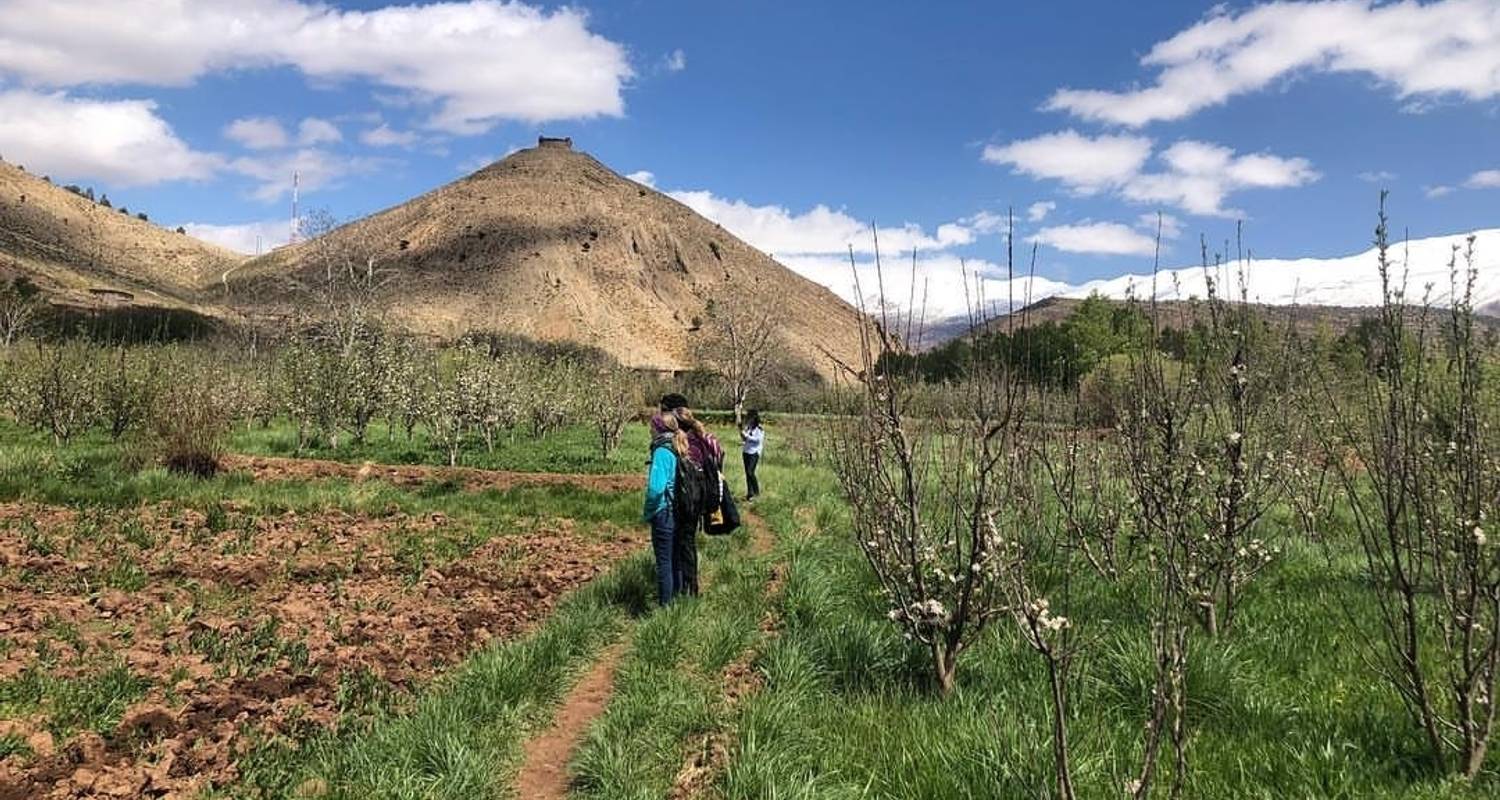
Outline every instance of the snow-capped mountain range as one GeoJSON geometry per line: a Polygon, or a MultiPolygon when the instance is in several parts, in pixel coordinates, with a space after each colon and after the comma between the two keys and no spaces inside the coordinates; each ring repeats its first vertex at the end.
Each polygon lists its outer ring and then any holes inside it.
{"type": "MultiPolygon", "coordinates": [[[[1248,301],[1260,304],[1340,307],[1346,309],[1381,305],[1382,297],[1377,250],[1373,247],[1358,254],[1336,258],[1248,259],[1243,272],[1237,262],[1205,270],[1201,265],[1161,270],[1158,274],[1127,274],[1075,285],[1043,278],[1006,280],[984,279],[981,289],[990,319],[1053,297],[1082,299],[1096,293],[1107,298],[1175,301],[1205,298],[1210,277],[1220,297],[1239,299],[1242,274],[1248,301]]],[[[1449,263],[1457,264],[1460,280],[1464,279],[1469,240],[1473,236],[1473,265],[1477,274],[1472,296],[1474,308],[1480,313],[1500,317],[1500,228],[1393,243],[1388,250],[1394,287],[1405,286],[1405,302],[1418,305],[1426,299],[1436,306],[1447,306],[1452,298],[1453,278],[1449,263]]],[[[960,314],[928,321],[927,348],[969,329],[968,315],[960,314]]]]}
{"type": "MultiPolygon", "coordinates": [[[[1087,297],[1097,293],[1115,299],[1187,300],[1206,297],[1211,277],[1221,297],[1241,297],[1241,278],[1250,302],[1273,305],[1338,306],[1376,306],[1383,302],[1376,248],[1357,254],[1336,258],[1257,258],[1247,261],[1244,271],[1235,260],[1216,269],[1199,266],[1165,269],[1155,275],[1137,273],[1072,285],[1037,277],[1026,294],[1024,279],[1016,279],[1014,287],[1017,306],[1051,297],[1087,297]]],[[[1450,305],[1454,289],[1451,265],[1456,259],[1462,282],[1470,240],[1473,236],[1473,262],[1477,275],[1472,305],[1485,314],[1500,314],[1500,227],[1481,231],[1391,243],[1388,253],[1394,284],[1406,286],[1406,303],[1421,303],[1425,296],[1438,306],[1450,305]]],[[[990,302],[1000,299],[1003,307],[1010,288],[1004,280],[986,286],[990,302]]]]}
{"type": "MultiPolygon", "coordinates": [[[[1251,302],[1273,305],[1301,304],[1351,307],[1374,306],[1383,302],[1376,248],[1353,255],[1326,259],[1251,259],[1242,273],[1245,292],[1251,302]]],[[[1428,298],[1435,305],[1447,306],[1452,299],[1453,279],[1450,263],[1458,265],[1460,282],[1464,278],[1469,239],[1473,236],[1473,265],[1478,273],[1473,292],[1474,307],[1489,314],[1500,311],[1500,229],[1488,229],[1475,232],[1392,243],[1388,250],[1394,285],[1405,287],[1405,300],[1417,304],[1428,298]]],[[[1122,300],[1128,297],[1180,300],[1205,297],[1211,276],[1221,297],[1239,298],[1241,289],[1241,270],[1236,262],[1215,269],[1198,266],[1164,270],[1158,274],[1129,274],[1072,286],[1058,283],[1056,290],[1041,294],[1033,292],[1033,301],[1049,296],[1084,297],[1095,293],[1122,300]]]]}

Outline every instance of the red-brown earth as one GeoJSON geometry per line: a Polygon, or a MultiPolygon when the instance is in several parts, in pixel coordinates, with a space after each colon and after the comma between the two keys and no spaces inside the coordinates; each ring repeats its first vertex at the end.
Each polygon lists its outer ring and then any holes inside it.
{"type": "Polygon", "coordinates": [[[423,465],[360,464],[310,459],[263,456],[228,455],[220,458],[220,466],[225,470],[251,473],[257,480],[298,480],[321,479],[379,480],[401,487],[417,487],[436,481],[451,481],[468,491],[505,490],[521,487],[570,486],[596,492],[626,492],[644,488],[643,474],[571,474],[536,472],[517,472],[423,465]]]}
{"type": "Polygon", "coordinates": [[[94,797],[185,797],[237,778],[236,759],[257,742],[334,726],[370,687],[411,688],[493,639],[513,637],[547,616],[561,595],[598,575],[638,543],[624,532],[606,525],[586,536],[563,519],[522,534],[483,538],[443,515],[363,517],[337,511],[257,516],[228,504],[212,516],[164,504],[114,512],[84,512],[42,505],[0,503],[0,690],[30,681],[83,682],[123,668],[136,688],[116,723],[83,730],[52,717],[51,698],[0,722],[0,738],[23,741],[28,749],[0,757],[0,800],[94,797]]]}

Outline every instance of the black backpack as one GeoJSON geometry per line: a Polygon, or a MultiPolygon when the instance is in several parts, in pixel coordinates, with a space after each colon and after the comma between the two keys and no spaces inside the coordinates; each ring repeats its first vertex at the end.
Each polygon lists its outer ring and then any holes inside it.
{"type": "Polygon", "coordinates": [[[681,530],[696,530],[699,522],[712,508],[717,499],[717,469],[709,470],[697,464],[687,457],[679,455],[677,459],[673,511],[677,526],[681,530]]]}

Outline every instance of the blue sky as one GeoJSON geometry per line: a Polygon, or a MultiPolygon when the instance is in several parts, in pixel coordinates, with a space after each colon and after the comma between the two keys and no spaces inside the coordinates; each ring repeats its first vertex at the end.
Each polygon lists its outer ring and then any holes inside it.
{"type": "Polygon", "coordinates": [[[290,170],[303,172],[303,203],[347,218],[391,206],[549,134],[569,136],[608,165],[668,191],[808,275],[837,285],[849,242],[869,261],[869,224],[880,225],[884,255],[908,260],[915,245],[928,280],[952,281],[960,258],[992,273],[1004,258],[999,219],[1015,209],[1018,246],[1040,245],[1039,274],[1074,283],[1149,266],[1156,213],[1164,214],[1168,263],[1192,262],[1199,233],[1221,242],[1243,218],[1251,247],[1264,256],[1338,255],[1361,249],[1369,240],[1379,187],[1389,187],[1396,224],[1418,237],[1500,226],[1500,4],[1490,0],[1199,5],[1182,3],[1063,2],[1044,4],[861,2],[712,3],[626,0],[571,5],[473,2],[395,7],[363,1],[316,6],[293,0],[228,2],[0,0],[0,156],[61,179],[89,184],[160,222],[243,248],[285,237],[290,170]]]}

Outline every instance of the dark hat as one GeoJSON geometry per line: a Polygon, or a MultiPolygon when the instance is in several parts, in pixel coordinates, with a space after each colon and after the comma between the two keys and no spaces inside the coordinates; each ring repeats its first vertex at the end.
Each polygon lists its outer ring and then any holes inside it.
{"type": "Polygon", "coordinates": [[[660,405],[661,410],[666,411],[671,411],[689,406],[688,400],[684,395],[677,393],[668,393],[661,398],[660,405]]]}

